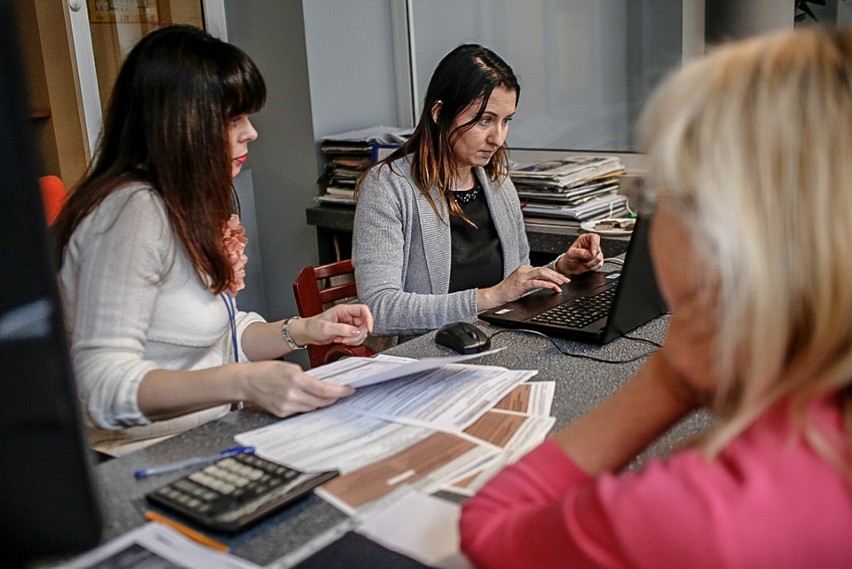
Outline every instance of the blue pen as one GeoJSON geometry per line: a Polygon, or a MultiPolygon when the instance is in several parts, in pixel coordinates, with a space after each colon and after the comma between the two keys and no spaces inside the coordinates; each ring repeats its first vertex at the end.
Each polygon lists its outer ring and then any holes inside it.
{"type": "Polygon", "coordinates": [[[213,462],[222,458],[242,453],[254,453],[255,447],[236,446],[225,450],[217,454],[200,457],[196,457],[154,467],[138,470],[134,472],[134,478],[141,479],[153,475],[172,472],[192,466],[213,462]]]}

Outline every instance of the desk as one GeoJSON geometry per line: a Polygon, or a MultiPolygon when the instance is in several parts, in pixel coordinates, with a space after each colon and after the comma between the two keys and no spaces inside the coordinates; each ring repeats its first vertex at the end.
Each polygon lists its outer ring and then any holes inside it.
{"type": "MultiPolygon", "coordinates": [[[[306,222],[316,227],[319,264],[323,264],[351,257],[352,236],[355,208],[350,206],[317,205],[306,209],[306,222]]],[[[564,251],[577,235],[576,231],[566,228],[527,225],[527,235],[530,247],[531,261],[533,265],[544,265],[564,251]]],[[[625,237],[604,237],[600,240],[605,257],[615,257],[625,252],[629,239],[625,237]]]]}
{"type": "MultiPolygon", "coordinates": [[[[112,538],[144,522],[143,514],[147,508],[142,495],[178,477],[181,473],[157,476],[137,481],[132,474],[137,469],[190,456],[212,454],[233,445],[233,436],[240,432],[264,426],[277,420],[268,415],[247,410],[242,410],[136,453],[98,465],[96,472],[105,513],[105,538],[112,538]]],[[[504,351],[474,361],[486,365],[498,365],[516,369],[539,369],[533,380],[555,380],[556,386],[552,413],[556,418],[555,430],[562,429],[616,389],[642,365],[642,361],[625,364],[605,364],[563,356],[545,338],[514,331],[508,331],[493,337],[493,347],[507,346],[504,351]]],[[[345,515],[315,496],[310,498],[231,539],[223,538],[235,554],[262,565],[270,563],[345,519],[345,515]]],[[[620,337],[604,346],[595,346],[562,340],[556,340],[563,349],[575,353],[587,353],[610,359],[624,359],[646,352],[651,346],[620,337]]],[[[665,452],[704,429],[709,421],[706,414],[698,412],[684,419],[639,458],[635,464],[641,463],[649,456],[665,452]]],[[[451,355],[450,350],[434,344],[434,331],[388,350],[389,354],[414,357],[451,355]]],[[[636,330],[630,335],[659,341],[664,337],[669,316],[662,316],[636,330]]],[[[503,329],[476,321],[489,334],[503,329]]],[[[383,566],[400,566],[389,561],[383,566]]]]}

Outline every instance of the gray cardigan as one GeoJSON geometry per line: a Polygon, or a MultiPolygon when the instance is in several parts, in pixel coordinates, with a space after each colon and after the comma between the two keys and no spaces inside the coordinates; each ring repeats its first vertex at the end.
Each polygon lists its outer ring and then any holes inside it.
{"type": "MultiPolygon", "coordinates": [[[[392,164],[393,170],[386,165],[373,166],[362,183],[355,214],[352,257],[359,299],[370,307],[375,319],[375,335],[418,334],[435,329],[447,323],[467,319],[477,314],[476,289],[448,293],[451,267],[451,236],[448,212],[440,200],[438,188],[429,190],[443,216],[438,216],[412,180],[409,160],[403,157],[392,164]]],[[[474,168],[475,173],[481,184],[502,246],[504,278],[521,265],[529,265],[529,249],[518,197],[512,182],[507,178],[496,188],[481,168],[474,168]]]]}

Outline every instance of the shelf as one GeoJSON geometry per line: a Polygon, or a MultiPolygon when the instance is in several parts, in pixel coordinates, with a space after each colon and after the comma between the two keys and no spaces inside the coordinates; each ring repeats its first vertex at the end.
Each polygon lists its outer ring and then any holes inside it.
{"type": "MultiPolygon", "coordinates": [[[[351,255],[350,244],[354,221],[355,209],[351,207],[336,207],[323,204],[306,208],[306,222],[317,229],[318,248],[321,263],[329,262],[343,258],[347,258],[351,255]]],[[[567,246],[578,234],[577,230],[568,228],[538,227],[527,225],[526,230],[532,256],[539,260],[547,257],[546,263],[554,256],[564,252],[567,246]]],[[[629,239],[622,237],[601,237],[601,246],[606,257],[613,257],[625,252],[629,239]]]]}

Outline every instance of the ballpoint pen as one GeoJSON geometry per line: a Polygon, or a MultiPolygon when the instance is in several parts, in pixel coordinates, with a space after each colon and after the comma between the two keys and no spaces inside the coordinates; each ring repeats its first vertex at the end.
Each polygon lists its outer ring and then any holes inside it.
{"type": "Polygon", "coordinates": [[[191,458],[175,462],[134,471],[134,478],[141,479],[152,475],[172,472],[192,466],[213,462],[222,458],[242,453],[254,453],[254,447],[237,446],[223,450],[217,454],[191,458]]]}

